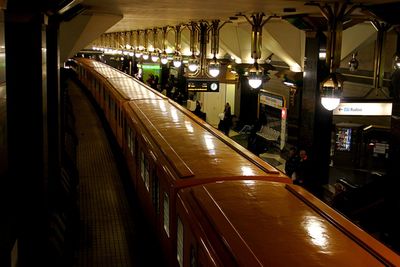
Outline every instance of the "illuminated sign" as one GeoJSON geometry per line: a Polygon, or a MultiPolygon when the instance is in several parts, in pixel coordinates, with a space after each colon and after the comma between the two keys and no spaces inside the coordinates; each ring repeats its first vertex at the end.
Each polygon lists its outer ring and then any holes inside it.
{"type": "Polygon", "coordinates": [[[282,96],[272,94],[268,93],[260,92],[259,98],[259,102],[262,104],[270,106],[275,108],[282,109],[284,106],[284,100],[282,96]]]}
{"type": "Polygon", "coordinates": [[[187,89],[188,91],[197,92],[219,92],[219,82],[216,80],[196,79],[188,79],[187,82],[187,89]]]}
{"type": "Polygon", "coordinates": [[[340,103],[340,105],[334,110],[333,111],[333,115],[348,115],[369,116],[391,116],[392,112],[392,103],[340,103]]]}

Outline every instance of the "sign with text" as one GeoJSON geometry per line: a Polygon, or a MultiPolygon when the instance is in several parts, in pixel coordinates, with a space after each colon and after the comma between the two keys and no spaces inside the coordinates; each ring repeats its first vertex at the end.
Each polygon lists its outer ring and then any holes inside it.
{"type": "Polygon", "coordinates": [[[282,96],[269,93],[265,92],[260,92],[259,97],[259,102],[262,104],[270,106],[275,108],[282,109],[284,106],[284,100],[282,96]]]}
{"type": "Polygon", "coordinates": [[[197,92],[219,92],[219,83],[217,80],[199,79],[188,79],[187,82],[187,89],[188,91],[197,92]]]}
{"type": "Polygon", "coordinates": [[[348,115],[369,116],[391,116],[392,112],[392,103],[340,103],[340,105],[333,111],[333,115],[348,115]]]}

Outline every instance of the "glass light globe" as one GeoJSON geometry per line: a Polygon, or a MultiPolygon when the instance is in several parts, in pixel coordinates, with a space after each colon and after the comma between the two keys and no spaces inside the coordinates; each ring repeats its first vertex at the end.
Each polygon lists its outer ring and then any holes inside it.
{"type": "Polygon", "coordinates": [[[159,58],[158,53],[156,52],[152,52],[151,55],[151,59],[153,62],[157,62],[159,58]]]}
{"type": "Polygon", "coordinates": [[[339,98],[321,97],[321,103],[325,109],[331,111],[335,109],[339,106],[340,102],[340,98],[339,98]]]}
{"type": "Polygon", "coordinates": [[[260,78],[253,77],[255,78],[249,78],[248,81],[249,85],[254,89],[255,89],[261,86],[262,83],[262,79],[260,78]]]}
{"type": "Polygon", "coordinates": [[[167,55],[166,51],[163,51],[160,55],[160,59],[161,63],[165,65],[166,64],[168,63],[168,53],[167,55]]]}
{"type": "Polygon", "coordinates": [[[219,75],[220,71],[220,65],[216,58],[214,58],[209,64],[209,74],[213,77],[217,77],[219,75]]]}
{"type": "Polygon", "coordinates": [[[325,109],[329,110],[333,110],[340,104],[340,100],[343,88],[343,83],[339,74],[335,73],[330,73],[328,77],[321,83],[320,96],[321,94],[321,103],[325,109]]]}
{"type": "Polygon", "coordinates": [[[193,54],[192,56],[189,60],[188,67],[189,71],[193,72],[197,71],[198,67],[198,63],[196,58],[193,54]]]}
{"type": "Polygon", "coordinates": [[[173,58],[173,63],[174,67],[179,68],[181,66],[182,62],[182,58],[179,54],[175,54],[173,58]]]}
{"type": "Polygon", "coordinates": [[[142,55],[142,58],[145,60],[149,59],[149,53],[146,51],[144,51],[142,55]]]}
{"type": "Polygon", "coordinates": [[[249,69],[248,81],[250,86],[254,89],[258,88],[262,85],[263,77],[263,68],[261,67],[256,63],[255,62],[254,66],[249,69]]]}
{"type": "Polygon", "coordinates": [[[140,58],[142,55],[142,53],[138,48],[135,52],[135,56],[136,58],[140,58]]]}
{"type": "Polygon", "coordinates": [[[398,70],[399,68],[400,70],[400,56],[396,55],[394,62],[394,68],[398,70]]]}

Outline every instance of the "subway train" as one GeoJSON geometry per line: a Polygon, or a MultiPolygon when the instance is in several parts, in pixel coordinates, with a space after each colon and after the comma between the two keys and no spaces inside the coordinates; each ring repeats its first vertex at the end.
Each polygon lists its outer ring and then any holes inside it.
{"type": "Polygon", "coordinates": [[[247,150],[183,107],[134,78],[103,63],[88,58],[76,57],[68,63],[74,71],[77,79],[91,94],[102,111],[125,158],[133,186],[148,219],[159,239],[168,266],[377,266],[400,266],[400,256],[372,237],[304,189],[291,183],[291,179],[247,150]]]}

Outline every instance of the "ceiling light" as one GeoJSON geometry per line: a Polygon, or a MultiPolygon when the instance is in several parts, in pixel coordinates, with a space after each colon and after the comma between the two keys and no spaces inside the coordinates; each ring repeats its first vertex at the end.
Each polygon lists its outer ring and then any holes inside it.
{"type": "Polygon", "coordinates": [[[182,57],[179,53],[175,53],[175,54],[173,58],[173,63],[174,67],[179,68],[181,66],[182,62],[182,57]]]}
{"type": "Polygon", "coordinates": [[[337,108],[340,103],[340,100],[343,88],[343,83],[341,78],[338,73],[331,73],[321,84],[321,90],[320,88],[321,98],[321,103],[325,109],[331,111],[337,108]]]}
{"type": "Polygon", "coordinates": [[[356,57],[357,56],[357,52],[355,53],[353,53],[352,56],[351,60],[348,62],[349,66],[349,70],[352,71],[356,71],[358,69],[359,63],[359,62],[356,57]]]}
{"type": "Polygon", "coordinates": [[[142,58],[145,60],[148,60],[149,58],[149,53],[146,49],[142,54],[142,58]]]}
{"type": "Polygon", "coordinates": [[[400,68],[400,56],[398,55],[395,56],[394,65],[394,69],[399,70],[400,68]]]}
{"type": "Polygon", "coordinates": [[[158,52],[152,52],[151,55],[151,59],[153,62],[157,62],[159,58],[159,56],[158,52]]]}
{"type": "Polygon", "coordinates": [[[163,65],[164,63],[164,65],[168,63],[168,56],[166,52],[164,51],[160,56],[160,60],[163,65]]]}
{"type": "Polygon", "coordinates": [[[209,73],[213,78],[214,76],[214,78],[218,76],[220,72],[220,65],[215,56],[210,62],[208,67],[209,71],[209,73]]]}
{"type": "Polygon", "coordinates": [[[263,75],[263,68],[260,66],[259,66],[257,62],[248,70],[248,81],[250,86],[254,89],[258,88],[262,85],[263,75]]]}
{"type": "Polygon", "coordinates": [[[195,55],[193,54],[189,60],[188,65],[188,67],[189,71],[193,72],[197,71],[198,67],[198,61],[195,55]]]}

